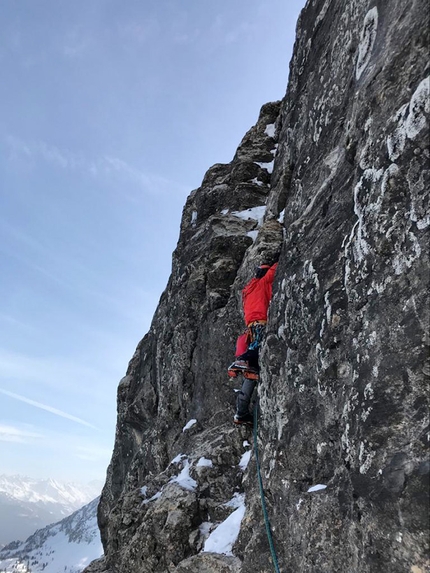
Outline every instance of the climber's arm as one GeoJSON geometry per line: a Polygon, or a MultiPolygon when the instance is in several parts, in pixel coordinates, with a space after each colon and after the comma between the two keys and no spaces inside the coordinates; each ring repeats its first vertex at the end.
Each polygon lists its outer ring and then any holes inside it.
{"type": "Polygon", "coordinates": [[[274,280],[274,278],[278,264],[277,262],[271,266],[262,280],[263,280],[268,284],[272,284],[274,280]]]}

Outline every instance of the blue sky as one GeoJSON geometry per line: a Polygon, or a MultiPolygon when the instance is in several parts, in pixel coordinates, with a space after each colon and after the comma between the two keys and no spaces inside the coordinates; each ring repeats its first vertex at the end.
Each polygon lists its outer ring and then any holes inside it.
{"type": "Polygon", "coordinates": [[[138,342],[146,332],[171,270],[171,254],[177,243],[182,208],[189,191],[199,186],[206,170],[214,163],[230,161],[243,135],[255,123],[261,104],[282,98],[286,89],[296,21],[304,1],[266,0],[221,0],[212,3],[199,0],[73,0],[3,0],[0,20],[0,254],[0,473],[83,481],[103,479],[112,449],[116,417],[116,387],[138,342]]]}

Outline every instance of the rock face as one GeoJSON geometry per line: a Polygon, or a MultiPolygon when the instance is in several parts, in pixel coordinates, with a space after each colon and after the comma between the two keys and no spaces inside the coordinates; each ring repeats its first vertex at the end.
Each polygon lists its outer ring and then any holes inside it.
{"type": "Polygon", "coordinates": [[[281,572],[422,573],[428,570],[428,410],[426,401],[429,374],[428,259],[429,92],[426,2],[309,0],[299,19],[287,93],[283,101],[264,105],[256,125],[246,134],[231,164],[209,168],[200,188],[191,193],[184,208],[179,241],[173,257],[172,273],[148,333],[138,346],[118,390],[118,421],[115,447],[98,511],[105,556],[86,571],[111,573],[204,572],[269,573],[273,568],[261,510],[254,455],[247,467],[252,433],[231,426],[235,397],[226,373],[242,323],[239,294],[256,264],[275,258],[283,244],[261,358],[260,405],[258,440],[264,489],[281,572]],[[236,518],[237,541],[221,549],[213,530],[245,505],[243,519],[236,518]]]}

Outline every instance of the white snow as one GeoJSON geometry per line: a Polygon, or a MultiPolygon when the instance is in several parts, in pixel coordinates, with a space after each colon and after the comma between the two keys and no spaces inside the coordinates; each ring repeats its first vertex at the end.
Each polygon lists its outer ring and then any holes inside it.
{"type": "Polygon", "coordinates": [[[40,530],[14,550],[2,552],[4,558],[0,558],[0,572],[31,573],[58,573],[66,571],[70,573],[80,573],[92,561],[104,555],[97,524],[96,512],[98,502],[98,498],[72,515],[53,525],[40,530]]]}
{"type": "Polygon", "coordinates": [[[283,209],[279,215],[278,219],[277,219],[280,223],[284,223],[285,215],[285,209],[283,209]]]}
{"type": "Polygon", "coordinates": [[[245,508],[244,497],[243,497],[238,508],[224,521],[214,530],[204,544],[203,552],[211,552],[220,554],[231,555],[233,546],[239,534],[242,520],[245,513],[245,508]]]}
{"type": "Polygon", "coordinates": [[[270,175],[273,171],[274,164],[274,160],[270,161],[272,162],[253,162],[255,163],[264,169],[266,169],[270,175]]]}
{"type": "Polygon", "coordinates": [[[199,527],[199,530],[204,537],[206,537],[208,536],[213,525],[211,522],[202,522],[199,527]]]}
{"type": "Polygon", "coordinates": [[[161,490],[155,494],[150,498],[149,499],[145,499],[142,503],[142,504],[146,504],[145,505],[152,501],[154,501],[158,499],[162,496],[162,490],[161,490]]]}
{"type": "Polygon", "coordinates": [[[252,183],[254,183],[258,185],[259,186],[265,186],[265,185],[262,181],[258,180],[256,177],[249,181],[252,183]]]}
{"type": "Polygon", "coordinates": [[[229,210],[230,209],[223,209],[221,212],[221,214],[225,215],[228,214],[229,210]]]}
{"type": "Polygon", "coordinates": [[[182,431],[184,432],[189,429],[195,424],[197,423],[197,421],[196,419],[192,419],[184,426],[182,431]]]}
{"type": "Polygon", "coordinates": [[[313,492],[326,489],[327,487],[327,485],[319,484],[316,485],[311,487],[306,491],[309,492],[313,492]]]}
{"type": "Polygon", "coordinates": [[[18,475],[0,475],[0,491],[17,500],[33,503],[54,503],[64,506],[64,514],[67,515],[77,510],[87,504],[93,499],[100,494],[101,488],[90,485],[70,483],[65,483],[52,479],[38,479],[26,477],[18,475]]]}
{"type": "Polygon", "coordinates": [[[28,573],[28,570],[25,564],[21,562],[19,562],[15,559],[7,559],[3,560],[0,560],[0,571],[13,572],[11,571],[18,573],[28,573]]]}
{"type": "Polygon", "coordinates": [[[266,125],[266,127],[264,133],[270,137],[272,137],[272,139],[275,135],[275,124],[273,123],[266,125]]]}
{"type": "Polygon", "coordinates": [[[194,226],[195,226],[197,219],[197,215],[198,215],[197,211],[192,211],[191,220],[191,225],[194,226]]]}
{"type": "Polygon", "coordinates": [[[248,440],[244,440],[243,442],[243,446],[244,448],[246,447],[250,447],[250,444],[248,440]]]}
{"type": "Polygon", "coordinates": [[[250,450],[249,450],[243,454],[239,463],[239,466],[244,472],[247,467],[249,463],[252,451],[250,450]]]}
{"type": "Polygon", "coordinates": [[[176,464],[180,463],[182,459],[186,457],[186,455],[184,454],[179,454],[170,462],[170,466],[172,464],[176,464]]]}
{"type": "Polygon", "coordinates": [[[184,467],[179,475],[171,479],[170,482],[174,483],[178,483],[182,487],[190,491],[194,491],[198,484],[190,475],[189,471],[190,469],[190,465],[187,459],[184,464],[184,467]]]}
{"type": "Polygon", "coordinates": [[[213,467],[213,463],[212,460],[201,457],[198,461],[196,465],[198,467],[213,467]]]}
{"type": "Polygon", "coordinates": [[[259,226],[261,224],[265,214],[266,206],[261,206],[250,208],[242,211],[238,211],[232,212],[232,216],[233,215],[244,220],[254,220],[258,221],[259,226]]]}
{"type": "Polygon", "coordinates": [[[254,243],[258,235],[258,230],[253,230],[246,233],[247,236],[251,237],[251,239],[252,239],[254,243]]]}
{"type": "Polygon", "coordinates": [[[38,573],[43,571],[43,573],[58,573],[64,571],[68,573],[81,573],[86,566],[103,555],[103,549],[99,538],[95,543],[89,544],[83,544],[69,541],[69,536],[63,532],[59,532],[47,540],[43,546],[42,550],[30,552],[27,559],[21,562],[21,568],[17,568],[20,561],[15,559],[0,561],[0,571],[15,571],[25,573],[38,573]],[[31,563],[31,569],[27,569],[25,563],[31,563]]]}
{"type": "Polygon", "coordinates": [[[142,486],[140,490],[142,496],[143,495],[145,498],[147,495],[148,487],[146,486],[142,486]]]}
{"type": "Polygon", "coordinates": [[[233,496],[233,498],[224,504],[223,503],[224,507],[231,507],[235,509],[241,507],[244,503],[245,498],[243,493],[240,493],[236,492],[233,496]]]}

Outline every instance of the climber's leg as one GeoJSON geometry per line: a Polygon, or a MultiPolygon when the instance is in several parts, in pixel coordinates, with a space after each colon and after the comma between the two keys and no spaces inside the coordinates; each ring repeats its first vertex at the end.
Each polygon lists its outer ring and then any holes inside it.
{"type": "Polygon", "coordinates": [[[249,408],[253,392],[257,382],[248,378],[244,378],[241,389],[237,396],[236,407],[236,417],[240,419],[241,417],[250,416],[249,408]]]}

